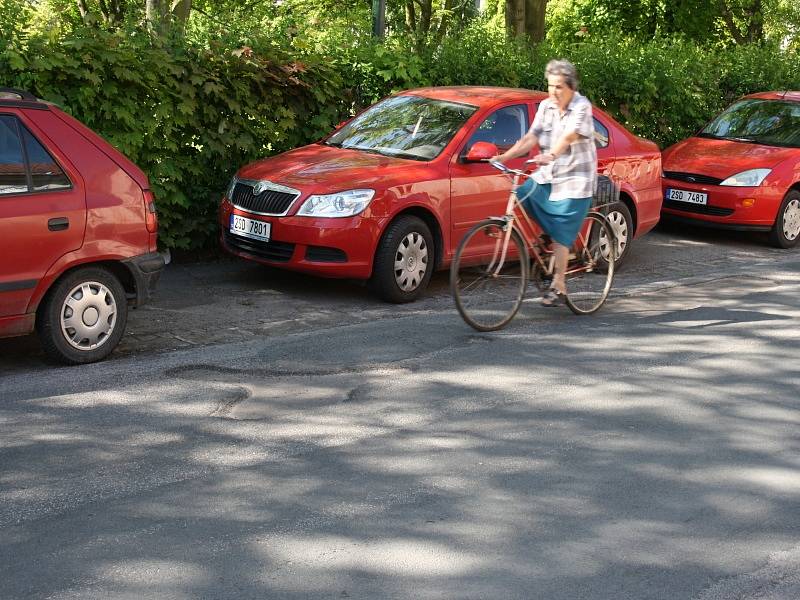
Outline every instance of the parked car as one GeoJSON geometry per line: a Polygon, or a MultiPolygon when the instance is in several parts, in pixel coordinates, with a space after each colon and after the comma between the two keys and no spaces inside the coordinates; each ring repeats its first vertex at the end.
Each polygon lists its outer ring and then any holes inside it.
{"type": "Polygon", "coordinates": [[[129,160],[92,131],[51,104],[43,102],[23,91],[0,87],[0,283],[0,337],[23,335],[37,330],[46,354],[68,365],[102,360],[114,349],[125,331],[128,305],[138,306],[150,298],[165,262],[156,249],[157,223],[154,200],[146,175],[129,160]]]}
{"type": "MultiPolygon", "coordinates": [[[[487,163],[467,160],[468,150],[478,141],[490,142],[505,151],[526,132],[545,93],[518,89],[479,87],[434,87],[401,92],[377,103],[337,129],[322,141],[244,166],[234,176],[220,206],[221,243],[226,250],[245,259],[315,275],[369,280],[376,292],[388,302],[405,302],[415,300],[427,285],[433,271],[448,266],[462,237],[476,222],[504,211],[510,182],[487,163]]],[[[632,135],[603,111],[595,108],[595,131],[600,170],[621,181],[621,198],[611,212],[623,257],[628,254],[630,242],[656,226],[661,206],[660,153],[655,144],[632,135]]],[[[508,163],[521,169],[524,158],[508,163]]]]}
{"type": "Polygon", "coordinates": [[[786,248],[796,245],[800,239],[800,92],[764,92],[743,97],[724,110],[697,134],[666,149],[663,154],[663,216],[667,219],[720,228],[769,232],[770,242],[776,246],[786,248]]]}

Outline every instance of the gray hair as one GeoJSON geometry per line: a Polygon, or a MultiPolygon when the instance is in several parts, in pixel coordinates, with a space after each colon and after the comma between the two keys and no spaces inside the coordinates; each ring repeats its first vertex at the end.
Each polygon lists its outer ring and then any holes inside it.
{"type": "Polygon", "coordinates": [[[577,90],[578,84],[578,75],[575,66],[570,62],[566,60],[553,59],[547,63],[545,71],[545,78],[551,75],[562,76],[566,85],[573,90],[577,90]]]}

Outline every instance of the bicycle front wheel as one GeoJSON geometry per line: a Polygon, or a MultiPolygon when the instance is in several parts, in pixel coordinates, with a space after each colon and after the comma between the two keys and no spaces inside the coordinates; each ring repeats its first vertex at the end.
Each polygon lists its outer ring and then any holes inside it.
{"type": "Polygon", "coordinates": [[[508,230],[511,225],[501,220],[487,220],[473,227],[461,241],[451,266],[450,280],[452,293],[458,310],[465,322],[478,331],[492,331],[502,328],[513,318],[522,304],[527,280],[529,258],[524,244],[518,232],[514,229],[508,230]]]}
{"type": "Polygon", "coordinates": [[[606,300],[610,290],[614,275],[617,251],[616,239],[613,231],[607,220],[601,214],[589,213],[584,221],[581,231],[570,251],[570,259],[566,273],[567,285],[566,304],[577,315],[590,314],[598,310],[606,300]]]}

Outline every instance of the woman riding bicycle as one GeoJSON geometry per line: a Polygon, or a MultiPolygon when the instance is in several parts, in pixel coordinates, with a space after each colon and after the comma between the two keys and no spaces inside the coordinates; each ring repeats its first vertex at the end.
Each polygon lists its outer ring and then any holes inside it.
{"type": "Polygon", "coordinates": [[[555,260],[555,270],[551,287],[542,298],[542,305],[553,306],[563,303],[566,292],[565,275],[570,247],[573,243],[589,210],[597,179],[597,160],[591,102],[577,92],[578,75],[574,65],[565,60],[551,60],[546,67],[549,98],[540,103],[532,125],[528,132],[507,151],[492,159],[501,162],[527,155],[537,144],[542,152],[533,159],[540,166],[517,190],[517,196],[528,211],[552,240],[555,260]]]}

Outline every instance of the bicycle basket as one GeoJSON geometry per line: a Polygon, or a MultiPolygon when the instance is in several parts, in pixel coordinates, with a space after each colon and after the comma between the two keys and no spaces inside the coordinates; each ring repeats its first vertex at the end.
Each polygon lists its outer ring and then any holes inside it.
{"type": "Polygon", "coordinates": [[[591,209],[600,212],[607,211],[609,207],[618,202],[620,194],[620,186],[608,176],[598,174],[597,185],[595,193],[592,198],[591,209]]]}

